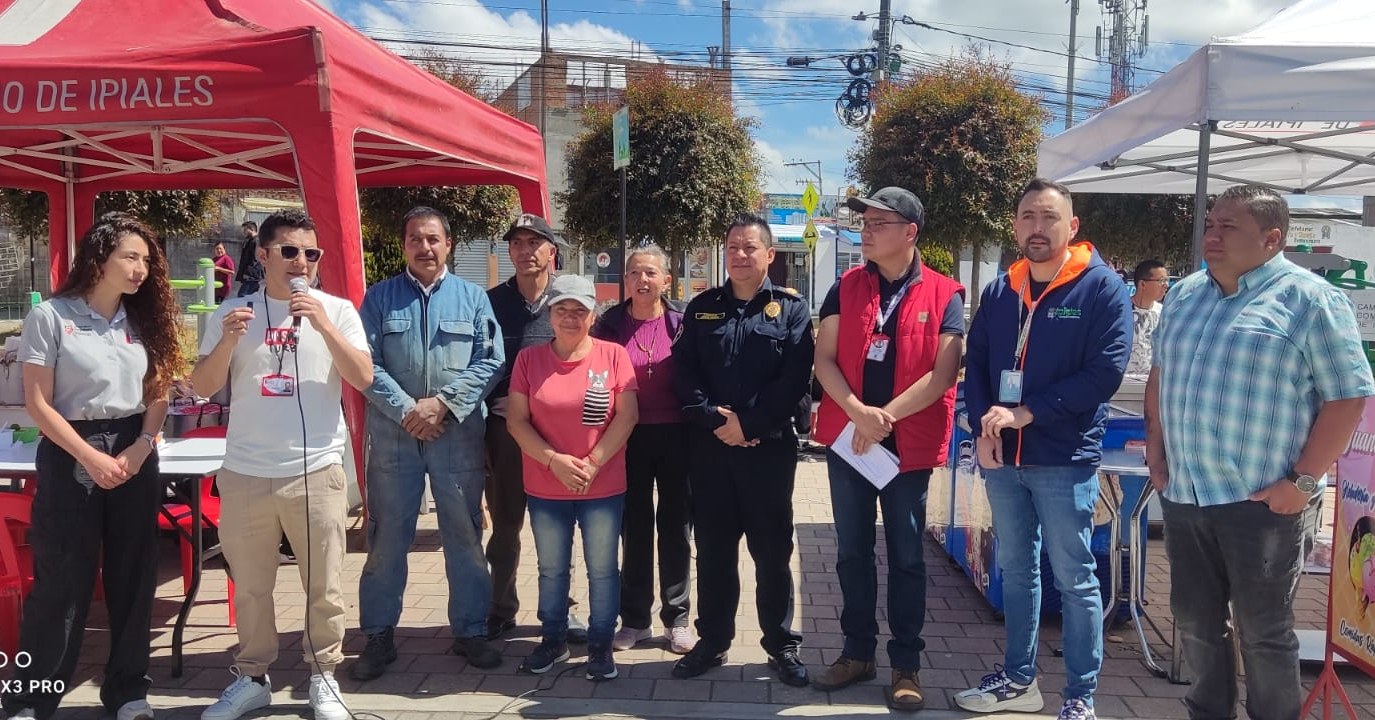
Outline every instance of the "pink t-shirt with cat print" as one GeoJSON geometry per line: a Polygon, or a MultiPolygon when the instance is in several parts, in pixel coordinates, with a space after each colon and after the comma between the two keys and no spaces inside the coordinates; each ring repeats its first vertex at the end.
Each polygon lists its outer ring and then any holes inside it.
{"type": "MultiPolygon", "coordinates": [[[[615,398],[620,392],[637,390],[635,371],[624,347],[614,343],[593,339],[593,347],[583,359],[573,362],[560,361],[549,343],[526,348],[517,355],[511,377],[511,392],[527,395],[532,426],[558,452],[584,458],[603,436],[615,414],[615,398]]],[[[523,480],[527,494],[547,500],[600,499],[623,493],[626,488],[625,456],[623,447],[613,457],[606,459],[586,494],[578,496],[566,488],[544,464],[527,456],[523,458],[523,480]]]]}

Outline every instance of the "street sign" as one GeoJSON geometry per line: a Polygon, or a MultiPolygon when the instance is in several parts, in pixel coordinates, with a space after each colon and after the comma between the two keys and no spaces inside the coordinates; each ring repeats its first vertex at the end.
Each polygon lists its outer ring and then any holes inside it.
{"type": "Polygon", "coordinates": [[[611,257],[609,253],[605,252],[599,252],[596,257],[596,264],[598,268],[605,269],[609,267],[611,263],[611,257]]]}
{"type": "Polygon", "coordinates": [[[612,119],[613,141],[613,170],[624,168],[630,164],[629,117],[628,107],[623,107],[613,113],[612,119]]]}
{"type": "Polygon", "coordinates": [[[801,205],[809,217],[814,214],[819,202],[820,198],[819,194],[813,184],[809,181],[806,186],[801,198],[801,205]]]}
{"type": "Polygon", "coordinates": [[[819,232],[812,219],[808,219],[802,237],[805,245],[809,251],[815,250],[819,239],[819,232]]]}

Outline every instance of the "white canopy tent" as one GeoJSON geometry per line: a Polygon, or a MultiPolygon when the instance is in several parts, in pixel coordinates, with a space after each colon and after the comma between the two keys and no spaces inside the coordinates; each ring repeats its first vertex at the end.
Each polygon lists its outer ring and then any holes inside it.
{"type": "Polygon", "coordinates": [[[1039,175],[1059,180],[1078,192],[1195,194],[1194,265],[1199,265],[1201,230],[1207,195],[1240,183],[1256,183],[1291,194],[1375,195],[1375,0],[1301,0],[1245,34],[1213,40],[1137,94],[1039,145],[1039,175]]]}

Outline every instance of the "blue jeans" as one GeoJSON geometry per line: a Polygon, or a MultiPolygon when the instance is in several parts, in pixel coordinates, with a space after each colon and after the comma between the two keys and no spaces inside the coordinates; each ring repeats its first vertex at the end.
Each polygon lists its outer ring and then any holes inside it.
{"type": "Polygon", "coordinates": [[[435,442],[419,442],[394,422],[370,411],[369,418],[370,448],[367,465],[369,553],[359,583],[359,609],[361,630],[371,635],[398,624],[408,572],[407,555],[413,543],[426,474],[435,502],[449,588],[448,617],[454,637],[480,637],[486,635],[486,619],[491,596],[491,580],[481,542],[482,532],[481,500],[485,482],[483,433],[451,424],[435,442]]]}
{"type": "Polygon", "coordinates": [[[845,639],[843,655],[857,660],[874,661],[877,643],[877,567],[875,553],[876,504],[882,507],[888,567],[887,616],[892,638],[886,646],[892,668],[918,671],[924,643],[921,637],[926,609],[926,578],[922,534],[925,523],[927,494],[931,470],[901,472],[881,492],[850,465],[828,450],[826,456],[837,542],[837,570],[844,601],[840,620],[845,639]]]}
{"type": "Polygon", "coordinates": [[[570,572],[574,526],[580,527],[589,589],[588,641],[590,650],[609,649],[615,629],[620,606],[620,578],[618,561],[624,494],[601,499],[587,500],[548,500],[530,496],[528,502],[531,528],[535,539],[539,576],[538,618],[541,622],[543,639],[562,642],[568,627],[570,572]]]}
{"type": "Polygon", "coordinates": [[[1007,675],[1018,683],[1028,683],[1035,678],[1041,594],[1040,559],[1043,541],[1054,575],[1055,586],[1062,595],[1063,643],[1067,685],[1062,694],[1065,699],[1081,698],[1091,705],[1103,656],[1103,611],[1095,560],[1090,544],[1099,486],[1096,465],[1051,467],[1007,467],[983,471],[997,542],[997,559],[1003,575],[1003,593],[1006,635],[1005,668],[1007,675]]]}
{"type": "Polygon", "coordinates": [[[1246,715],[1254,720],[1274,720],[1299,717],[1304,694],[1300,681],[1299,642],[1294,629],[1293,605],[1303,564],[1311,545],[1320,507],[1316,501],[1298,515],[1275,515],[1264,503],[1248,501],[1205,507],[1162,500],[1166,549],[1171,568],[1171,606],[1179,631],[1179,648],[1195,678],[1184,702],[1193,720],[1210,720],[1236,717],[1237,671],[1233,634],[1239,635],[1246,685],[1246,715]]]}

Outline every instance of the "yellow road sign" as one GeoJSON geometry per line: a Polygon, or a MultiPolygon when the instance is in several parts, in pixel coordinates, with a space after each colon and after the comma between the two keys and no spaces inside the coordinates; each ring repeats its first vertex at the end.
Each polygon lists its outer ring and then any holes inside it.
{"type": "Polygon", "coordinates": [[[820,199],[819,194],[813,184],[809,181],[806,186],[801,198],[801,203],[802,207],[808,216],[812,216],[815,212],[820,199]]]}
{"type": "MultiPolygon", "coordinates": [[[[803,233],[802,237],[805,245],[809,251],[815,250],[819,239],[819,232],[812,219],[809,218],[803,233]]],[[[804,203],[806,198],[804,194],[804,203]]]]}

